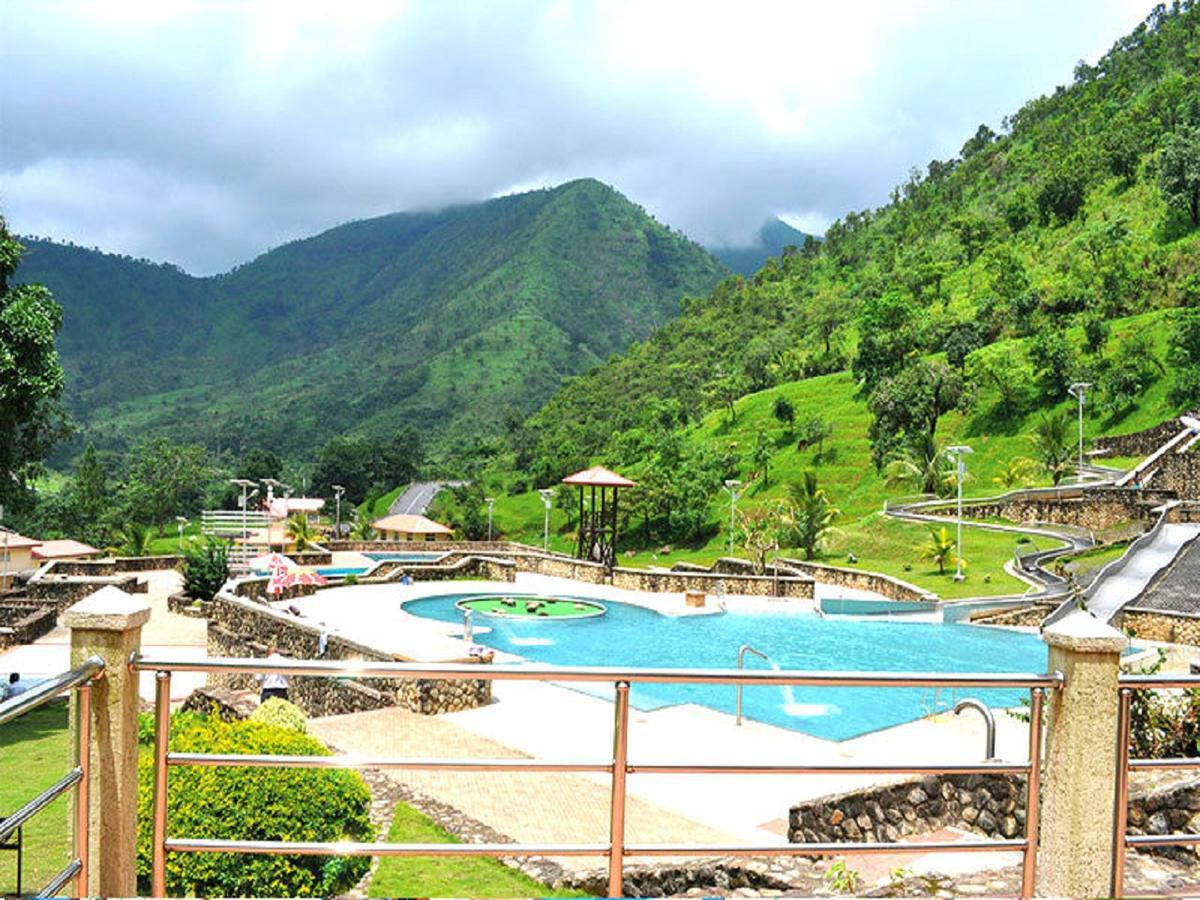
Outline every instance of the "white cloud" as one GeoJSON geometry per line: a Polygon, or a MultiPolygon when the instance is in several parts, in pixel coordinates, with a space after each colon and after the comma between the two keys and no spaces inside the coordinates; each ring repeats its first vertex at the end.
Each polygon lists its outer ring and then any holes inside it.
{"type": "Polygon", "coordinates": [[[957,3],[949,0],[823,4],[780,2],[571,2],[567,0],[439,3],[189,2],[63,2],[8,0],[0,9],[0,51],[12,76],[0,82],[0,204],[15,229],[180,263],[193,271],[219,271],[281,241],[353,218],[477,199],[590,174],[613,184],[660,218],[703,241],[736,243],[749,237],[767,216],[782,213],[811,230],[854,208],[880,203],[910,166],[953,154],[981,120],[996,124],[1025,101],[1069,79],[1076,58],[1094,59],[1147,13],[1149,4],[1086,0],[957,3]]]}

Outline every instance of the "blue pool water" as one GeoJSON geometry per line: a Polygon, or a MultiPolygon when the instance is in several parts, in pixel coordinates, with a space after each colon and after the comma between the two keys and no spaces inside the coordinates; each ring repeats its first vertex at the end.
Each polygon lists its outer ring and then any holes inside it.
{"type": "Polygon", "coordinates": [[[434,561],[445,555],[445,552],[367,552],[363,555],[377,562],[384,561],[393,561],[415,563],[434,561]]]}
{"type": "MultiPolygon", "coordinates": [[[[608,614],[598,618],[567,621],[486,621],[492,632],[476,635],[477,642],[533,660],[561,665],[734,668],[739,645],[747,643],[768,654],[778,666],[785,669],[1040,673],[1047,669],[1047,648],[1037,635],[969,625],[838,619],[797,612],[728,612],[718,615],[670,617],[643,608],[605,600],[608,614]]],[[[921,689],[745,687],[743,709],[745,717],[832,740],[843,740],[919,718],[932,712],[933,692],[921,689]]],[[[691,702],[730,713],[735,711],[735,689],[719,685],[633,684],[630,703],[642,711],[691,702]]],[[[455,602],[478,594],[458,594],[407,601],[403,609],[412,614],[449,622],[463,621],[455,602]]],[[[947,688],[936,700],[941,710],[963,696],[976,696],[993,706],[1017,706],[1026,691],[966,689],[953,696],[947,688]]],[[[748,669],[767,665],[748,654],[748,669]]]]}
{"type": "MultiPolygon", "coordinates": [[[[368,570],[364,567],[318,567],[314,570],[319,574],[329,578],[343,578],[348,575],[361,575],[368,570]]],[[[266,570],[255,570],[255,576],[265,577],[271,573],[266,570]]]]}

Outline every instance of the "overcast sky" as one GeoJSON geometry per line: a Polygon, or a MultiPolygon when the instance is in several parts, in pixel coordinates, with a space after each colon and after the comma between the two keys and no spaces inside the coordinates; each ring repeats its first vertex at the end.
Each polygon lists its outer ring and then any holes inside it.
{"type": "Polygon", "coordinates": [[[0,5],[0,208],[14,230],[176,263],[197,274],[222,271],[284,241],[355,218],[469,201],[589,175],[610,183],[664,221],[704,243],[742,243],[772,214],[815,232],[846,211],[880,204],[911,166],[954,155],[981,121],[996,127],[1026,100],[1070,81],[1076,60],[1093,61],[1150,12],[1150,0],[883,0],[848,4],[845,0],[560,2],[430,0],[426,2],[225,2],[1,0],[0,5]]]}

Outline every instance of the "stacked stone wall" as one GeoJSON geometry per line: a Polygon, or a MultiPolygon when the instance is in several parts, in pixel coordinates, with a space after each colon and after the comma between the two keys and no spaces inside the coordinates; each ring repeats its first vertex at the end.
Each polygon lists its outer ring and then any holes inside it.
{"type": "Polygon", "coordinates": [[[987,611],[973,614],[968,618],[972,624],[1014,626],[1038,627],[1046,617],[1059,606],[1055,603],[1036,603],[1013,609],[987,611]]]}
{"type": "Polygon", "coordinates": [[[1168,453],[1161,458],[1155,468],[1151,483],[1157,491],[1169,491],[1181,499],[1200,499],[1200,453],[1193,451],[1181,454],[1168,453]]]}
{"type": "Polygon", "coordinates": [[[893,600],[927,602],[935,602],[940,599],[937,594],[923,589],[900,579],[877,573],[788,558],[779,560],[790,567],[813,578],[820,583],[874,592],[893,600]]]}
{"type": "Polygon", "coordinates": [[[161,555],[159,556],[133,557],[118,557],[113,560],[113,569],[114,573],[138,572],[177,569],[182,563],[182,557],[178,555],[161,555]]]}
{"type": "Polygon", "coordinates": [[[811,600],[814,596],[814,580],[804,575],[781,576],[708,573],[681,571],[658,571],[616,567],[613,571],[612,581],[613,587],[646,592],[691,592],[716,593],[720,587],[729,595],[770,596],[811,600]]]}
{"type": "MultiPolygon", "coordinates": [[[[1116,489],[1091,489],[1081,492],[1064,492],[1062,496],[1051,494],[1020,494],[1014,497],[986,503],[964,503],[963,517],[974,519],[998,518],[1025,524],[1052,523],[1084,528],[1090,531],[1107,531],[1130,522],[1144,522],[1154,518],[1153,508],[1174,497],[1174,493],[1158,490],[1116,489]]],[[[956,513],[952,506],[928,508],[922,511],[935,515],[953,517],[956,513]]]]}
{"type": "Polygon", "coordinates": [[[139,581],[135,574],[107,576],[83,576],[61,575],[38,576],[28,582],[27,589],[29,598],[53,607],[57,615],[73,604],[106,586],[114,586],[127,593],[146,593],[149,584],[139,581]]]}
{"type": "Polygon", "coordinates": [[[11,599],[0,600],[0,649],[19,644],[29,644],[53,630],[57,621],[56,608],[40,603],[11,599]]]}
{"type": "MultiPolygon", "coordinates": [[[[247,600],[219,593],[209,610],[208,649],[209,657],[237,657],[264,656],[273,641],[283,655],[296,659],[393,661],[394,656],[336,635],[326,635],[324,653],[321,649],[321,630],[288,615],[247,600]]],[[[484,679],[327,678],[305,676],[290,679],[289,698],[311,716],[333,715],[398,705],[422,714],[434,714],[482,706],[491,702],[491,681],[484,679]]],[[[254,675],[215,673],[209,676],[210,686],[234,690],[257,690],[258,682],[254,675]]],[[[476,662],[465,657],[461,662],[476,662]]]]}
{"type": "Polygon", "coordinates": [[[1200,617],[1152,610],[1134,609],[1126,609],[1117,616],[1115,623],[1119,628],[1136,637],[1145,640],[1200,646],[1200,617]]]}
{"type": "MultiPolygon", "coordinates": [[[[1096,449],[1105,449],[1109,451],[1105,456],[1122,457],[1148,456],[1181,432],[1182,426],[1178,419],[1171,419],[1151,428],[1129,434],[1099,437],[1092,443],[1096,449]]],[[[1103,463],[1104,456],[1097,456],[1096,461],[1103,463]]]]}

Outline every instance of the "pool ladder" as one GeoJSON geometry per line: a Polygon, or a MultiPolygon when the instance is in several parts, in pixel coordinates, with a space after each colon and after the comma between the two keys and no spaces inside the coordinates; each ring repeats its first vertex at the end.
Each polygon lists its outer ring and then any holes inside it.
{"type": "MultiPolygon", "coordinates": [[[[746,653],[751,653],[769,662],[770,658],[764,653],[748,644],[744,644],[738,649],[737,666],[739,670],[744,669],[744,661],[746,653]]],[[[736,689],[736,726],[742,725],[742,711],[743,685],[739,683],[736,689]]]]}

